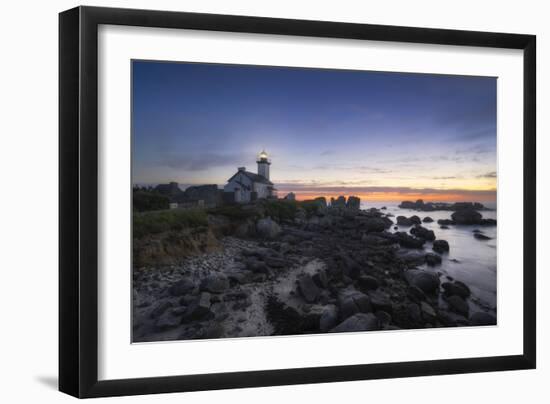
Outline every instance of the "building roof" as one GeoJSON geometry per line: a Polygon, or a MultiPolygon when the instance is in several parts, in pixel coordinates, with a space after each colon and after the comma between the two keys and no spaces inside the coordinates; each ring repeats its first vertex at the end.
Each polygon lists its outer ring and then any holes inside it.
{"type": "Polygon", "coordinates": [[[230,182],[237,174],[241,173],[249,178],[252,182],[256,182],[265,184],[269,185],[273,185],[273,183],[266,178],[260,175],[251,172],[245,171],[238,171],[227,181],[230,182]]]}

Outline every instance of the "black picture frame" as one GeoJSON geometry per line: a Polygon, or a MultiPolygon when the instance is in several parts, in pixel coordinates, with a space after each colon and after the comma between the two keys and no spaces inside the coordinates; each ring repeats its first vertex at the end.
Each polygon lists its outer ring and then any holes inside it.
{"type": "Polygon", "coordinates": [[[532,35],[480,32],[299,20],[175,12],[88,7],[78,7],[59,14],[59,218],[59,387],[61,391],[80,398],[283,385],[494,371],[536,368],[536,137],[536,37],[532,35]],[[523,355],[505,356],[306,368],[98,381],[98,172],[98,53],[98,28],[100,24],[169,28],[383,41],[518,49],[523,50],[524,70],[523,114],[524,168],[523,291],[523,355]]]}

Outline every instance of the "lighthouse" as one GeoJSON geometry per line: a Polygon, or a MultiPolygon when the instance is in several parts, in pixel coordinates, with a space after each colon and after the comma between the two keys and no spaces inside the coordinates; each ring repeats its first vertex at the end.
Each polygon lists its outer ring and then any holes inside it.
{"type": "Polygon", "coordinates": [[[270,179],[270,168],[271,162],[265,150],[261,150],[263,151],[258,154],[257,160],[258,170],[258,174],[268,180],[270,179]]]}

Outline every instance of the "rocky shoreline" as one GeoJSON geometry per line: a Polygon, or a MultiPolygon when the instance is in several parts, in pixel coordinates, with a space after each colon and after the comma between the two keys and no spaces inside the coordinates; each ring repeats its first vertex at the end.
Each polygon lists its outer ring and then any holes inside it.
{"type": "MultiPolygon", "coordinates": [[[[278,202],[276,215],[271,205],[261,203],[240,207],[239,215],[220,212],[209,212],[207,229],[191,232],[187,230],[160,235],[133,242],[141,249],[171,256],[161,261],[167,265],[152,265],[149,255],[139,261],[133,272],[133,342],[171,340],[307,334],[338,332],[490,325],[496,324],[495,312],[472,309],[473,296],[469,286],[438,271],[438,267],[453,246],[422,225],[432,218],[415,216],[393,218],[382,209],[359,210],[359,198],[339,197],[329,207],[323,198],[306,204],[278,202]],[[192,246],[187,255],[185,246],[192,246]]],[[[450,221],[440,225],[496,225],[496,221],[483,218],[473,205],[453,211],[450,221]]]]}

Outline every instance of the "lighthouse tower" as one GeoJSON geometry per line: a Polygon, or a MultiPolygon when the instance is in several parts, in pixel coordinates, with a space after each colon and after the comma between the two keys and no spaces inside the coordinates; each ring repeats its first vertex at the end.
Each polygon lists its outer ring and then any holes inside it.
{"type": "Polygon", "coordinates": [[[263,151],[258,154],[257,160],[258,170],[258,175],[262,176],[268,180],[270,179],[270,168],[271,162],[265,150],[261,150],[263,151]]]}

